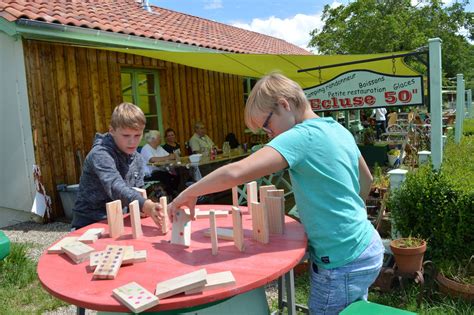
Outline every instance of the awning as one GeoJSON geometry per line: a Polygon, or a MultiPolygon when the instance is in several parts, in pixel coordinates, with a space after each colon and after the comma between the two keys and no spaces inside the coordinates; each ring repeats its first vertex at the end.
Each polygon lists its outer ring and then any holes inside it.
{"type": "Polygon", "coordinates": [[[306,72],[297,73],[297,70],[309,68],[336,64],[402,54],[407,52],[386,53],[382,54],[340,55],[277,55],[255,54],[214,53],[192,52],[175,52],[139,49],[127,49],[104,47],[102,49],[144,56],[202,69],[249,77],[259,78],[272,71],[277,71],[282,73],[297,82],[304,88],[320,84],[337,76],[342,73],[352,70],[364,69],[386,74],[405,75],[420,75],[405,64],[402,57],[391,59],[362,63],[306,72]]]}

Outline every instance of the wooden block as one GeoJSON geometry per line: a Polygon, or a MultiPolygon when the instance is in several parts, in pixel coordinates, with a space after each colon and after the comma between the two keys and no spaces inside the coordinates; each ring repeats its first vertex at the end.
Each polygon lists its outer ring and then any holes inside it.
{"type": "Polygon", "coordinates": [[[213,211],[214,211],[216,219],[218,217],[226,217],[229,215],[229,211],[221,210],[215,210],[207,211],[203,210],[201,211],[196,211],[196,217],[197,219],[202,218],[209,218],[210,216],[210,212],[213,211]]]}
{"type": "Polygon", "coordinates": [[[266,201],[264,206],[267,209],[268,217],[269,233],[278,234],[283,234],[285,226],[285,220],[284,215],[285,217],[284,206],[284,197],[266,197],[266,201]]]}
{"type": "Polygon", "coordinates": [[[169,229],[169,223],[167,205],[167,198],[166,196],[162,196],[161,198],[160,196],[160,204],[162,208],[164,216],[164,218],[162,226],[162,234],[164,235],[168,233],[169,229]]]}
{"type": "Polygon", "coordinates": [[[183,245],[189,248],[191,241],[191,237],[190,239],[191,231],[191,225],[190,216],[182,209],[178,209],[175,214],[173,219],[172,230],[172,235],[171,242],[172,244],[183,245]]]}
{"type": "Polygon", "coordinates": [[[89,267],[90,266],[93,271],[100,262],[105,251],[98,251],[90,253],[89,267]]]}
{"type": "MultiPolygon", "coordinates": [[[[106,251],[96,251],[98,252],[94,252],[90,253],[90,261],[89,266],[90,266],[93,271],[98,264],[99,264],[102,257],[105,252],[106,251]]],[[[132,259],[131,263],[136,263],[145,262],[147,258],[147,254],[146,250],[141,250],[137,251],[134,251],[133,259],[132,259]]],[[[122,266],[126,264],[126,261],[125,263],[123,258],[122,260],[122,266]]]]}
{"type": "Polygon", "coordinates": [[[252,205],[252,218],[253,238],[259,242],[264,244],[268,244],[269,242],[268,216],[267,209],[259,203],[255,202],[252,205]]]}
{"type": "Polygon", "coordinates": [[[62,246],[62,248],[63,252],[67,254],[76,264],[80,263],[88,259],[89,258],[89,254],[95,250],[95,249],[81,242],[77,241],[69,243],[68,243],[62,246]]]}
{"type": "Polygon", "coordinates": [[[134,246],[130,245],[123,246],[113,245],[109,245],[109,247],[123,247],[124,249],[124,251],[121,265],[125,265],[134,263],[135,255],[134,246]]]}
{"type": "Polygon", "coordinates": [[[266,185],[264,186],[260,186],[259,189],[259,202],[263,204],[265,203],[265,199],[267,196],[267,191],[270,190],[274,190],[276,189],[275,185],[266,185]]]}
{"type": "MultiPolygon", "coordinates": [[[[229,240],[233,240],[233,231],[232,229],[224,228],[216,228],[217,237],[218,239],[229,240]]],[[[204,229],[204,236],[211,237],[211,234],[210,229],[206,229],[205,231],[204,229]]]]}
{"type": "Polygon", "coordinates": [[[102,256],[99,263],[96,268],[93,274],[93,279],[115,279],[116,276],[121,266],[124,253],[124,247],[120,246],[113,246],[109,245],[102,256]]]}
{"type": "Polygon", "coordinates": [[[130,217],[132,230],[132,235],[134,239],[137,239],[142,237],[143,236],[140,213],[139,204],[138,200],[135,200],[129,204],[130,217]]]}
{"type": "Polygon", "coordinates": [[[83,243],[87,244],[94,243],[97,239],[101,237],[102,234],[104,234],[105,230],[104,228],[92,228],[90,229],[89,229],[80,236],[77,240],[83,243]]]}
{"type": "Polygon", "coordinates": [[[106,202],[107,219],[109,227],[109,236],[113,238],[118,237],[124,234],[124,223],[122,209],[122,205],[120,200],[118,200],[107,203],[106,202]]]}
{"type": "Polygon", "coordinates": [[[48,254],[58,254],[63,253],[62,247],[67,244],[70,243],[77,241],[77,239],[80,237],[73,236],[69,236],[71,237],[66,237],[62,239],[55,244],[48,248],[47,251],[48,254]]]}
{"type": "Polygon", "coordinates": [[[145,262],[147,259],[147,251],[145,250],[134,251],[134,258],[133,263],[145,262]]]}
{"type": "Polygon", "coordinates": [[[239,205],[238,198],[239,200],[238,192],[238,188],[239,187],[235,186],[233,187],[232,188],[232,205],[236,207],[240,206],[239,205]]]}
{"type": "Polygon", "coordinates": [[[218,249],[218,241],[216,229],[216,220],[215,211],[212,211],[211,209],[209,218],[210,222],[210,232],[212,247],[212,255],[217,255],[218,249]]]}
{"type": "Polygon", "coordinates": [[[201,287],[203,287],[206,283],[207,273],[205,269],[199,269],[199,270],[189,273],[158,283],[156,287],[155,294],[160,299],[168,297],[201,287]]]}
{"type": "Polygon", "coordinates": [[[236,246],[238,250],[242,252],[245,250],[244,239],[243,229],[242,222],[242,213],[239,208],[235,207],[232,207],[233,230],[233,235],[234,245],[236,246]]]}
{"type": "Polygon", "coordinates": [[[145,189],[134,187],[133,188],[141,194],[143,198],[148,199],[147,197],[147,193],[145,189]]]}
{"type": "Polygon", "coordinates": [[[267,190],[267,198],[268,196],[273,197],[283,197],[284,199],[284,190],[282,189],[276,189],[274,190],[267,190]]]}
{"type": "Polygon", "coordinates": [[[133,313],[139,313],[144,311],[154,306],[159,304],[159,299],[153,294],[135,282],[132,282],[120,287],[113,290],[113,296],[119,300],[123,304],[129,308],[133,313]]]}
{"type": "Polygon", "coordinates": [[[225,272],[221,272],[210,274],[208,274],[206,278],[207,283],[204,287],[186,291],[185,293],[186,295],[198,293],[228,286],[236,284],[235,283],[235,279],[231,271],[223,271],[225,272]]]}
{"type": "Polygon", "coordinates": [[[257,187],[257,183],[254,181],[247,183],[247,203],[250,215],[252,212],[252,203],[254,202],[258,202],[258,196],[257,187]]]}

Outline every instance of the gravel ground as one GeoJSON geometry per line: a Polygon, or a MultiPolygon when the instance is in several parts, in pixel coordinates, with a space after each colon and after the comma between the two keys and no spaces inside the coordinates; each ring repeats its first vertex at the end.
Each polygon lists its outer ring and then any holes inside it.
{"type": "MultiPolygon", "coordinates": [[[[44,224],[29,221],[0,229],[7,235],[11,242],[20,243],[28,243],[34,245],[30,247],[28,254],[34,261],[37,261],[45,249],[49,247],[53,243],[66,235],[70,232],[70,223],[56,222],[44,224]]],[[[44,313],[48,315],[72,315],[76,314],[76,307],[72,305],[60,308],[53,311],[44,313]]],[[[276,281],[274,281],[266,286],[266,290],[267,300],[276,299],[278,295],[276,281]]],[[[97,312],[89,310],[86,310],[86,314],[97,314],[97,312]]]]}

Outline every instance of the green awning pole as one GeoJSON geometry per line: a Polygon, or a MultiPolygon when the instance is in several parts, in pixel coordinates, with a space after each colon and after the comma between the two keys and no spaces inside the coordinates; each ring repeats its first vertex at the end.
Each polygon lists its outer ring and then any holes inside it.
{"type": "Polygon", "coordinates": [[[465,116],[464,106],[465,102],[465,96],[464,85],[463,74],[457,74],[456,98],[456,113],[455,136],[455,141],[456,143],[460,143],[462,133],[464,116],[465,116]]]}
{"type": "Polygon", "coordinates": [[[441,39],[437,38],[433,38],[428,40],[429,52],[429,68],[430,78],[429,77],[430,94],[431,130],[431,150],[433,167],[438,170],[440,168],[442,160],[442,97],[441,62],[441,39]]]}
{"type": "Polygon", "coordinates": [[[474,118],[472,106],[472,90],[470,89],[466,91],[467,99],[467,108],[468,116],[466,117],[473,118],[474,118]]]}

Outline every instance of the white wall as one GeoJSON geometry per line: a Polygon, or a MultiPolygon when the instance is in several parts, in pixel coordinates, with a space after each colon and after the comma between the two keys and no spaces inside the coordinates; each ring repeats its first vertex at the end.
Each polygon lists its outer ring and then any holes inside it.
{"type": "Polygon", "coordinates": [[[0,227],[10,225],[28,219],[32,204],[35,190],[32,175],[32,166],[34,162],[34,154],[28,100],[22,42],[1,32],[0,33],[0,227]]]}

